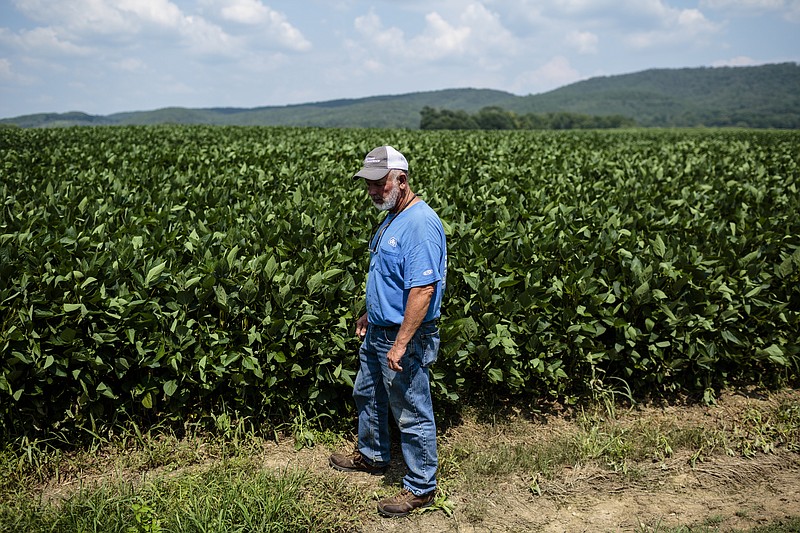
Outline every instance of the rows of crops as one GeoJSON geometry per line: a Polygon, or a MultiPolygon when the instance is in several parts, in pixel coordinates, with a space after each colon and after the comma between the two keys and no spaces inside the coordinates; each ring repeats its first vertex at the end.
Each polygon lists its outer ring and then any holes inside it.
{"type": "Polygon", "coordinates": [[[356,361],[354,318],[361,313],[367,256],[366,239],[379,217],[360,186],[349,179],[368,149],[390,142],[410,158],[413,185],[443,218],[449,237],[449,276],[442,328],[442,354],[433,374],[438,399],[482,393],[564,398],[623,384],[635,393],[705,392],[737,382],[781,384],[800,375],[800,171],[800,133],[751,131],[505,132],[445,132],[185,127],[164,127],[33,130],[0,129],[2,210],[0,217],[0,411],[6,436],[46,429],[91,428],[127,417],[196,417],[221,407],[264,420],[286,420],[301,411],[310,415],[346,414],[356,361]]]}

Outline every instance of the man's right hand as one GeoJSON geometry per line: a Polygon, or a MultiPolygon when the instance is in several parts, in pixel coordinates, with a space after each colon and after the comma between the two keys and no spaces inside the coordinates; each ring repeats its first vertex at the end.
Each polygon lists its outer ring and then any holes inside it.
{"type": "Polygon", "coordinates": [[[366,335],[368,323],[368,315],[365,313],[357,320],[356,325],[356,334],[359,339],[363,339],[366,335]]]}

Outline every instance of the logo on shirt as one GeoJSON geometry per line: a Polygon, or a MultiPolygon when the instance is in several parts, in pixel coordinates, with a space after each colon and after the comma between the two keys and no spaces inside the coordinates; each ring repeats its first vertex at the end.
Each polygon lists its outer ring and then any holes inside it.
{"type": "Polygon", "coordinates": [[[397,247],[397,239],[394,237],[392,237],[388,242],[388,244],[394,248],[395,247],[397,247]]]}
{"type": "Polygon", "coordinates": [[[427,269],[429,270],[425,270],[422,274],[424,276],[429,276],[433,274],[433,270],[431,269],[427,269]]]}

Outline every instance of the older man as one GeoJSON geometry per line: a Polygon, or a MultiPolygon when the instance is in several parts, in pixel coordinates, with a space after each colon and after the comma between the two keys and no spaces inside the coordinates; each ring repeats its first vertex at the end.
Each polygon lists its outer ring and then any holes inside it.
{"type": "Polygon", "coordinates": [[[381,146],[368,153],[361,169],[353,178],[364,180],[369,195],[376,208],[388,213],[369,241],[370,260],[366,291],[366,313],[356,321],[356,333],[362,341],[360,349],[360,367],[355,381],[353,394],[358,412],[358,443],[356,452],[350,455],[335,454],[330,457],[330,465],[341,471],[383,474],[390,461],[389,408],[397,423],[400,433],[402,452],[407,469],[401,493],[378,502],[378,511],[385,516],[404,516],[416,509],[430,506],[434,501],[438,463],[435,422],[431,398],[428,366],[436,360],[439,346],[438,322],[446,276],[446,240],[442,224],[437,215],[410,187],[408,162],[402,154],[390,146],[381,146]]]}

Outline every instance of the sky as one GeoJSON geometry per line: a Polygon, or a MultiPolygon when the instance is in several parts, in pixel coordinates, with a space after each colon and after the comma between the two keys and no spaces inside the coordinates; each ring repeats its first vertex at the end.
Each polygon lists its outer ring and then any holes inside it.
{"type": "Polygon", "coordinates": [[[36,113],[79,111],[100,115],[171,107],[261,107],[467,87],[503,90],[518,95],[538,94],[593,77],[630,73],[655,68],[743,66],[800,61],[800,0],[371,0],[0,0],[0,118],[36,113]]]}

